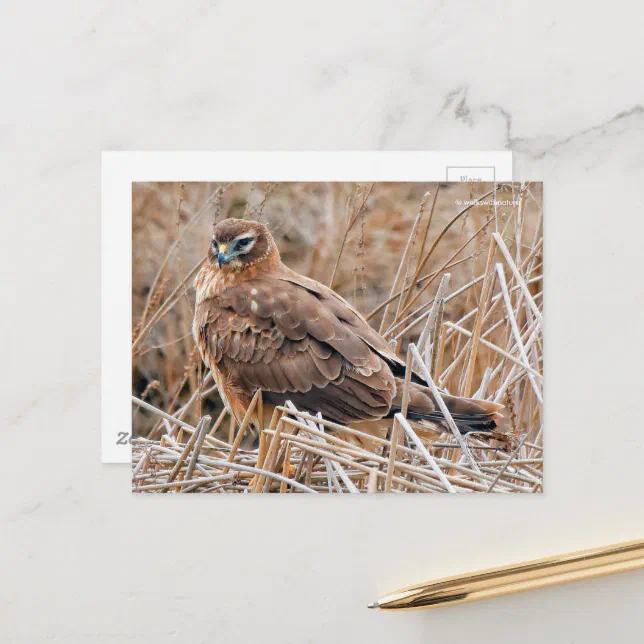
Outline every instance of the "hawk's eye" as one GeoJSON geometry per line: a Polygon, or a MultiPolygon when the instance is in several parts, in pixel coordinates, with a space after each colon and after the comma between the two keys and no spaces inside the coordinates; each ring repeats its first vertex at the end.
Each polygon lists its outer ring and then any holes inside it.
{"type": "Polygon", "coordinates": [[[212,247],[215,252],[219,251],[218,250],[218,244],[216,240],[214,238],[212,241],[212,247]]]}
{"type": "Polygon", "coordinates": [[[243,248],[248,246],[252,240],[250,237],[246,237],[239,240],[238,239],[237,246],[239,248],[243,248]]]}

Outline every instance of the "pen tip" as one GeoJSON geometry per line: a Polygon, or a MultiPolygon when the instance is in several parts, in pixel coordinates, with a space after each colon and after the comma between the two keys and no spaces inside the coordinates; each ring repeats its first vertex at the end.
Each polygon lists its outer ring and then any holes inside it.
{"type": "Polygon", "coordinates": [[[370,609],[375,609],[379,607],[379,603],[377,601],[372,603],[371,603],[366,606],[370,609]]]}

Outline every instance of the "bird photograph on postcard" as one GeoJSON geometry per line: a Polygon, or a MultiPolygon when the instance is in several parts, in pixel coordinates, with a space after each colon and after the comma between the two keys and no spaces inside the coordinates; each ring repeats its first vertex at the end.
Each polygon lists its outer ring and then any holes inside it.
{"type": "Polygon", "coordinates": [[[133,493],[470,493],[474,492],[535,493],[543,492],[543,242],[542,183],[133,183],[133,390],[133,493]]]}

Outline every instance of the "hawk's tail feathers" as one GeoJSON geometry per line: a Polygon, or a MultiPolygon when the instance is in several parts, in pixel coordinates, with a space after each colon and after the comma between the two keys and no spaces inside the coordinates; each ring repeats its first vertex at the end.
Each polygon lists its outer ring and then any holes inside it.
{"type": "MultiPolygon", "coordinates": [[[[452,396],[447,394],[442,394],[442,398],[451,416],[459,430],[464,434],[474,432],[491,432],[499,425],[503,418],[502,411],[505,406],[490,401],[452,396]]],[[[431,396],[431,401],[427,400],[430,396],[419,391],[416,396],[412,394],[407,416],[411,420],[422,423],[424,421],[435,424],[439,424],[447,428],[446,419],[431,396]]]]}

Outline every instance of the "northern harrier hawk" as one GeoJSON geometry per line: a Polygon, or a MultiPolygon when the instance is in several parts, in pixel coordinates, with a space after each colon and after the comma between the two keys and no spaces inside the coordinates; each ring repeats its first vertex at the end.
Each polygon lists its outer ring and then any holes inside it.
{"type": "MultiPolygon", "coordinates": [[[[298,274],[283,264],[273,237],[265,226],[257,222],[230,218],[216,225],[206,262],[195,280],[197,294],[193,333],[205,364],[210,368],[222,396],[238,420],[243,417],[255,392],[262,388],[263,401],[269,409],[290,400],[297,408],[345,425],[390,418],[401,409],[405,365],[392,351],[387,343],[346,300],[322,284],[298,274]]],[[[503,406],[494,403],[444,395],[444,401],[462,432],[492,430],[503,406]]],[[[440,423],[444,419],[423,379],[414,373],[411,386],[408,419],[420,422],[440,423]]]]}

